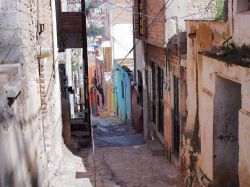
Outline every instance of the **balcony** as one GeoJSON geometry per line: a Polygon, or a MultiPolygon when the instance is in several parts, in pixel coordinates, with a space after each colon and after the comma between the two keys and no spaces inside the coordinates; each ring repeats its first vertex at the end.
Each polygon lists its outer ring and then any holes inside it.
{"type": "Polygon", "coordinates": [[[79,8],[74,11],[67,9],[63,11],[62,12],[62,8],[63,0],[56,0],[57,18],[57,26],[58,44],[59,52],[63,52],[65,49],[70,48],[82,48],[83,46],[83,37],[81,36],[86,36],[86,29],[85,24],[86,26],[86,20],[85,22],[86,17],[85,13],[79,12],[79,8]],[[84,17],[84,20],[81,19],[84,17]],[[83,26],[84,23],[84,28],[83,26]]]}

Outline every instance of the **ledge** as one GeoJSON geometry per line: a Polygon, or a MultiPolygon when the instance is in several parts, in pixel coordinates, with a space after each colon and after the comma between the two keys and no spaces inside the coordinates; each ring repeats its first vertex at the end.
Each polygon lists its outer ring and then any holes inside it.
{"type": "Polygon", "coordinates": [[[250,68],[250,59],[246,58],[245,59],[241,58],[238,56],[234,56],[226,57],[222,55],[217,55],[218,51],[207,51],[203,52],[199,52],[199,54],[213,59],[217,59],[216,60],[224,62],[229,65],[233,65],[240,66],[246,68],[250,68]]]}
{"type": "Polygon", "coordinates": [[[239,16],[250,16],[250,10],[246,11],[236,14],[239,16]]]}
{"type": "Polygon", "coordinates": [[[16,98],[21,91],[24,81],[24,77],[21,76],[21,70],[20,72],[21,66],[20,64],[0,64],[0,92],[4,93],[4,95],[8,98],[16,98]]]}

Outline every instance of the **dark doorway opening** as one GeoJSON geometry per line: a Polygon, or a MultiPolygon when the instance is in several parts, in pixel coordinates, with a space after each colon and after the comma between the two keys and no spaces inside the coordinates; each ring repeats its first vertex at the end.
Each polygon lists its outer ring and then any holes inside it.
{"type": "Polygon", "coordinates": [[[214,123],[213,134],[214,146],[213,144],[214,152],[214,161],[213,165],[214,171],[214,187],[238,187],[239,185],[238,169],[239,155],[238,129],[239,127],[239,111],[241,107],[241,85],[232,81],[220,77],[216,77],[215,87],[214,110],[214,123]]]}
{"type": "Polygon", "coordinates": [[[152,105],[152,119],[155,125],[156,125],[156,107],[157,100],[156,96],[157,98],[156,82],[156,74],[155,69],[156,69],[154,64],[152,64],[152,94],[153,98],[152,105]]]}
{"type": "Polygon", "coordinates": [[[159,116],[158,121],[158,129],[161,134],[164,135],[164,99],[163,95],[164,97],[163,91],[164,81],[164,77],[163,68],[162,70],[159,66],[158,68],[158,95],[159,101],[158,112],[159,116]]]}
{"type": "Polygon", "coordinates": [[[180,130],[179,113],[179,78],[175,76],[173,76],[174,90],[174,102],[173,119],[173,129],[174,147],[174,153],[176,157],[179,157],[180,141],[180,130]]]}
{"type": "Polygon", "coordinates": [[[138,78],[138,92],[139,94],[137,102],[139,105],[143,107],[143,82],[142,75],[141,71],[138,70],[137,72],[138,78]]]}

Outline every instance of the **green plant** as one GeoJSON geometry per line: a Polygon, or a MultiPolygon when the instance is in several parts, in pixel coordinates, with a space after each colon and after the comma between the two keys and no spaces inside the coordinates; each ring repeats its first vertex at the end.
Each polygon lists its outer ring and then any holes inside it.
{"type": "Polygon", "coordinates": [[[77,71],[79,67],[79,64],[77,60],[73,57],[72,57],[71,61],[72,71],[77,71]]]}
{"type": "Polygon", "coordinates": [[[221,51],[224,56],[233,56],[238,54],[238,53],[237,49],[235,45],[232,41],[232,37],[231,37],[227,39],[223,42],[222,48],[221,46],[221,51]]]}
{"type": "Polygon", "coordinates": [[[248,46],[244,44],[244,45],[240,47],[235,45],[232,41],[232,37],[231,37],[227,39],[223,42],[223,44],[220,49],[221,53],[221,55],[225,56],[226,57],[233,57],[231,56],[242,58],[240,59],[246,58],[250,58],[250,46],[248,46]]]}
{"type": "Polygon", "coordinates": [[[220,20],[224,18],[224,0],[216,0],[216,6],[215,4],[216,8],[216,12],[215,19],[220,20]]]}

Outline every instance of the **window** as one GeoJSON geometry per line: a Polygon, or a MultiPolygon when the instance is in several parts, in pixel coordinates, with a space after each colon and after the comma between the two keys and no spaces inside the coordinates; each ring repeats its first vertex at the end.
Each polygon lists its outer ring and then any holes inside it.
{"type": "Polygon", "coordinates": [[[249,11],[250,9],[250,0],[238,0],[237,3],[237,13],[241,13],[247,11],[249,11]]]}
{"type": "Polygon", "coordinates": [[[153,63],[152,65],[152,94],[153,98],[152,103],[152,119],[155,125],[156,123],[156,111],[157,113],[156,108],[157,97],[156,82],[156,69],[153,63]]]}
{"type": "Polygon", "coordinates": [[[138,71],[137,76],[138,74],[138,92],[139,94],[137,102],[141,107],[143,104],[143,85],[142,78],[142,74],[138,69],[137,73],[138,71]]]}
{"type": "Polygon", "coordinates": [[[158,105],[159,103],[158,110],[159,117],[158,120],[158,129],[161,134],[164,135],[164,89],[163,91],[164,83],[164,73],[163,68],[162,70],[159,66],[158,68],[158,100],[159,98],[158,105]]]}
{"type": "Polygon", "coordinates": [[[176,157],[179,157],[180,145],[180,134],[179,111],[179,78],[175,76],[173,77],[174,85],[174,103],[173,120],[173,136],[174,140],[173,144],[174,148],[174,153],[176,157]]]}
{"type": "Polygon", "coordinates": [[[138,16],[139,30],[139,35],[142,36],[143,34],[144,27],[143,29],[144,26],[143,21],[143,5],[142,0],[138,0],[138,16]]]}

